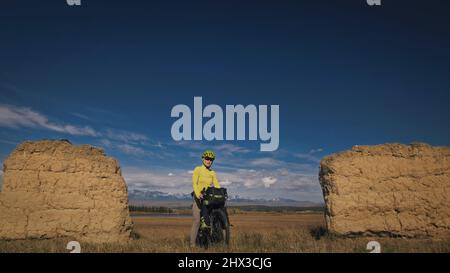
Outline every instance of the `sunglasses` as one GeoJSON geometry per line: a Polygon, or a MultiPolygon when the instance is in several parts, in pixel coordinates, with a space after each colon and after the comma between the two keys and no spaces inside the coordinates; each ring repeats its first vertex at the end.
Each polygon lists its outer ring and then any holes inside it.
{"type": "Polygon", "coordinates": [[[203,159],[210,161],[214,161],[214,159],[207,157],[206,157],[203,159]]]}

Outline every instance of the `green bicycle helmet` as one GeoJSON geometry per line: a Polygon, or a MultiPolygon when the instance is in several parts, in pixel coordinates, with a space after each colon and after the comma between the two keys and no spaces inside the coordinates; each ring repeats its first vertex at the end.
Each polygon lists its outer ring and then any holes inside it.
{"type": "Polygon", "coordinates": [[[210,150],[205,150],[207,151],[203,152],[202,156],[202,160],[204,158],[210,158],[214,160],[215,158],[215,154],[214,152],[210,150]]]}

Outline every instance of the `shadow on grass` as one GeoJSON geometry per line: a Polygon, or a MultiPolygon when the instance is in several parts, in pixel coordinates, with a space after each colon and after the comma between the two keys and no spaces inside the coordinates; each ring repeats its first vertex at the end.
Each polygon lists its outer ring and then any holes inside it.
{"type": "Polygon", "coordinates": [[[130,235],[130,236],[132,240],[137,240],[141,238],[142,237],[141,234],[140,234],[137,232],[133,230],[130,235]]]}
{"type": "Polygon", "coordinates": [[[331,235],[326,228],[322,226],[313,226],[315,227],[310,227],[309,230],[310,235],[316,240],[319,240],[324,237],[328,238],[332,237],[332,233],[331,235]]]}

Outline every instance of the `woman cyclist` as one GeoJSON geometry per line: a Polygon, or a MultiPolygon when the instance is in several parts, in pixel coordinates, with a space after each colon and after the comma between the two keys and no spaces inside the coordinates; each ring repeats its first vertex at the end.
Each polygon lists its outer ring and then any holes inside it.
{"type": "Polygon", "coordinates": [[[215,171],[212,170],[211,167],[216,157],[214,151],[206,150],[202,155],[202,165],[198,166],[194,169],[192,178],[193,192],[193,203],[192,207],[193,217],[193,223],[190,236],[190,243],[191,247],[195,246],[196,239],[199,228],[206,229],[210,229],[210,222],[207,210],[205,206],[202,201],[203,197],[203,191],[212,185],[216,188],[220,188],[220,187],[215,171]]]}

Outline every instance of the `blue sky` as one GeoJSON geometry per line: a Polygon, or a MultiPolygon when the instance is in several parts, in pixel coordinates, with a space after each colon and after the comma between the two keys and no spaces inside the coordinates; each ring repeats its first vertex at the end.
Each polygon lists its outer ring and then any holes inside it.
{"type": "Polygon", "coordinates": [[[382,7],[369,7],[362,1],[280,1],[276,4],[266,1],[84,1],[80,7],[68,7],[64,1],[33,1],[17,0],[0,2],[0,160],[4,160],[17,144],[25,140],[48,138],[66,138],[77,144],[87,143],[104,148],[107,154],[116,157],[120,162],[129,188],[156,190],[174,193],[190,192],[190,170],[200,163],[199,156],[204,148],[214,149],[219,154],[215,166],[220,180],[232,193],[251,198],[268,198],[283,197],[301,200],[322,201],[317,177],[319,161],[323,156],[350,148],[355,145],[421,141],[436,145],[450,145],[450,55],[449,4],[438,1],[384,1],[382,7]],[[176,142],[171,139],[170,129],[175,119],[170,117],[171,108],[179,103],[193,107],[193,96],[203,96],[203,105],[218,104],[224,108],[226,104],[280,105],[280,148],[274,152],[260,152],[258,141],[202,141],[176,142]]]}

